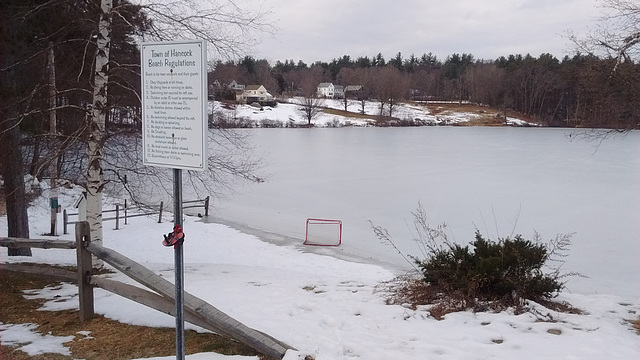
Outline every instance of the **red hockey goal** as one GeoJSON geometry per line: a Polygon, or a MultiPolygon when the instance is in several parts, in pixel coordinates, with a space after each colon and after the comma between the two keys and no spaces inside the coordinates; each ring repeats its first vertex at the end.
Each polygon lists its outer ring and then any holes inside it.
{"type": "Polygon", "coordinates": [[[306,245],[323,246],[340,246],[342,238],[342,220],[309,218],[306,221],[306,232],[304,244],[306,245]]]}

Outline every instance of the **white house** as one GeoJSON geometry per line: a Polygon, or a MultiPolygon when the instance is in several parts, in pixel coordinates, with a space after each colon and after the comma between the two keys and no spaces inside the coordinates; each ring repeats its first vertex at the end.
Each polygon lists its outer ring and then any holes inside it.
{"type": "Polygon", "coordinates": [[[273,101],[273,96],[267,92],[266,88],[262,85],[247,85],[239,96],[237,96],[236,100],[241,103],[265,102],[273,101]]]}
{"type": "Polygon", "coordinates": [[[317,93],[318,97],[330,98],[334,98],[335,92],[335,86],[331,83],[320,83],[317,87],[317,93]]]}
{"type": "MultiPolygon", "coordinates": [[[[317,97],[339,99],[344,98],[345,92],[350,91],[354,91],[357,86],[349,86],[335,85],[331,83],[320,83],[317,88],[317,97]]],[[[358,88],[358,90],[362,87],[358,88]]]]}

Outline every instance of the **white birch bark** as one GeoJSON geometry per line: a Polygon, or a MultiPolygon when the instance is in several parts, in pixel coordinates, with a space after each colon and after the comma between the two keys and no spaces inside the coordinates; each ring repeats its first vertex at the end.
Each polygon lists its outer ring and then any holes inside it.
{"type": "MultiPolygon", "coordinates": [[[[113,0],[101,0],[101,13],[98,28],[93,89],[93,99],[91,112],[89,120],[88,155],[87,186],[87,220],[90,226],[91,241],[102,246],[103,235],[102,226],[102,192],[104,185],[104,177],[101,163],[103,154],[106,115],[107,109],[107,89],[111,39],[111,25],[113,0]]],[[[102,262],[93,264],[97,267],[102,267],[102,262]]]]}

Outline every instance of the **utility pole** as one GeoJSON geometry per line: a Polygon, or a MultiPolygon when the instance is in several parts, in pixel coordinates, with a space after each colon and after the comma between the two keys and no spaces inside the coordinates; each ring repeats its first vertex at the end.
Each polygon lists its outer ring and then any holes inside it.
{"type": "Polygon", "coordinates": [[[50,127],[50,144],[49,165],[50,187],[51,227],[50,236],[57,236],[58,193],[57,182],[58,173],[57,165],[58,151],[55,145],[57,141],[57,116],[56,112],[57,100],[56,102],[57,95],[55,73],[55,57],[53,43],[50,41],[49,48],[48,64],[49,72],[49,103],[50,109],[49,113],[50,127]]]}

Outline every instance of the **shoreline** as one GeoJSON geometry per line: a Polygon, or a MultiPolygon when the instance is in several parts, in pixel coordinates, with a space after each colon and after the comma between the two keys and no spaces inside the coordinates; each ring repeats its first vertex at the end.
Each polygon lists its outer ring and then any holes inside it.
{"type": "Polygon", "coordinates": [[[291,247],[305,253],[312,253],[318,255],[330,256],[345,261],[379,266],[391,272],[396,275],[401,275],[407,273],[410,269],[404,269],[395,264],[371,257],[366,257],[351,253],[341,247],[334,247],[303,245],[304,239],[293,237],[256,228],[249,225],[217,216],[209,215],[210,216],[200,218],[203,223],[209,223],[227,226],[242,233],[254,236],[262,241],[273,244],[277,246],[284,246],[291,247]]]}

